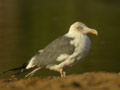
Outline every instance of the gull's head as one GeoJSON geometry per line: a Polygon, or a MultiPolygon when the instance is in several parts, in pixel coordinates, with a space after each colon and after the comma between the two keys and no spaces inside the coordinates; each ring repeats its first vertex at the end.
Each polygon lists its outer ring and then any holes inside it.
{"type": "Polygon", "coordinates": [[[69,33],[80,34],[78,33],[85,34],[91,33],[97,35],[98,35],[97,31],[94,29],[88,28],[84,23],[80,22],[76,22],[74,23],[70,26],[69,33]]]}

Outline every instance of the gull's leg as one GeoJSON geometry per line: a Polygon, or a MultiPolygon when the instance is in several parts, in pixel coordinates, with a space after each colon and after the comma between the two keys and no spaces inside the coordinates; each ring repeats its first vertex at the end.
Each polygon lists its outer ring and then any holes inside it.
{"type": "Polygon", "coordinates": [[[66,77],[66,72],[61,69],[60,71],[61,77],[66,77]]]}
{"type": "Polygon", "coordinates": [[[63,71],[63,77],[66,77],[66,73],[67,72],[63,71]]]}
{"type": "Polygon", "coordinates": [[[65,77],[63,75],[63,70],[61,68],[60,73],[61,77],[65,77]]]}
{"type": "Polygon", "coordinates": [[[36,72],[42,68],[40,67],[39,67],[35,69],[31,72],[26,75],[25,78],[33,76],[35,72],[36,72]]]}

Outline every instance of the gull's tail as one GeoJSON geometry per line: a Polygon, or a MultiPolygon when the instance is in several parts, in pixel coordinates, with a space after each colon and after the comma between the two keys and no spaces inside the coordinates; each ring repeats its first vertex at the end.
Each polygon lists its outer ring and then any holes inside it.
{"type": "Polygon", "coordinates": [[[31,60],[29,60],[28,62],[25,63],[22,66],[14,68],[2,72],[0,74],[3,74],[8,72],[19,71],[13,75],[11,76],[13,77],[18,75],[24,73],[24,72],[29,72],[30,71],[33,70],[33,72],[30,73],[26,77],[32,76],[34,74],[34,72],[38,71],[39,69],[41,69],[41,67],[37,67],[36,65],[33,64],[34,61],[36,59],[36,57],[38,57],[43,52],[43,50],[39,50],[39,52],[37,53],[38,54],[32,57],[31,60]],[[27,66],[30,66],[29,68],[26,68],[27,66]],[[33,64],[32,66],[30,66],[31,64],[33,64]],[[30,64],[30,65],[29,65],[30,64]],[[35,70],[34,70],[35,69],[35,70]]]}
{"type": "Polygon", "coordinates": [[[28,65],[28,62],[23,64],[22,66],[14,68],[2,72],[0,74],[3,74],[8,72],[14,72],[14,71],[18,71],[18,72],[11,76],[12,77],[16,76],[22,73],[28,71],[28,69],[26,69],[27,64],[28,65]],[[18,70],[19,70],[19,71],[18,70]]]}
{"type": "Polygon", "coordinates": [[[22,66],[10,69],[2,72],[3,73],[11,72],[11,71],[24,70],[26,68],[27,64],[28,63],[23,64],[22,66]]]}

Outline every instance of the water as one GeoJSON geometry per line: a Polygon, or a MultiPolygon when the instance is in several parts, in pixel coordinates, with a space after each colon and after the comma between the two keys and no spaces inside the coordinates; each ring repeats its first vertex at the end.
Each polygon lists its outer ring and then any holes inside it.
{"type": "MultiPolygon", "coordinates": [[[[120,47],[120,43],[119,41],[120,37],[119,32],[120,34],[120,27],[119,23],[120,17],[120,1],[118,0],[58,0],[60,1],[54,0],[49,0],[51,1],[46,0],[42,1],[38,0],[26,0],[28,1],[22,0],[3,0],[5,1],[0,1],[0,8],[1,12],[0,17],[0,65],[0,71],[3,71],[14,67],[19,66],[31,58],[38,50],[43,48],[53,40],[58,37],[68,32],[69,26],[76,21],[81,21],[87,25],[91,28],[93,28],[97,30],[99,34],[99,36],[91,35],[89,33],[89,37],[90,37],[92,42],[92,46],[90,52],[84,61],[68,70],[68,74],[78,73],[89,72],[96,72],[100,71],[111,72],[119,72],[120,70],[119,65],[120,67],[120,57],[119,53],[120,47]]],[[[42,71],[36,74],[39,75],[45,76],[54,75],[58,75],[60,74],[53,71],[45,70],[47,71],[42,71]]],[[[10,75],[8,74],[0,77],[7,77],[10,75]]]]}

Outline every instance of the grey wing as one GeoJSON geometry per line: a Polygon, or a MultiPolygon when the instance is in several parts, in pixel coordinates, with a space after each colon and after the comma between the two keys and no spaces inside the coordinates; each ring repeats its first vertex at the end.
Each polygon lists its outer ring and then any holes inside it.
{"type": "Polygon", "coordinates": [[[37,66],[41,66],[52,65],[61,63],[63,60],[61,61],[56,60],[61,54],[65,54],[70,55],[73,53],[75,48],[73,44],[72,46],[70,43],[71,40],[73,40],[73,38],[69,38],[65,36],[63,36],[59,38],[50,43],[49,45],[45,47],[43,52],[37,57],[35,61],[36,61],[37,66]]]}

